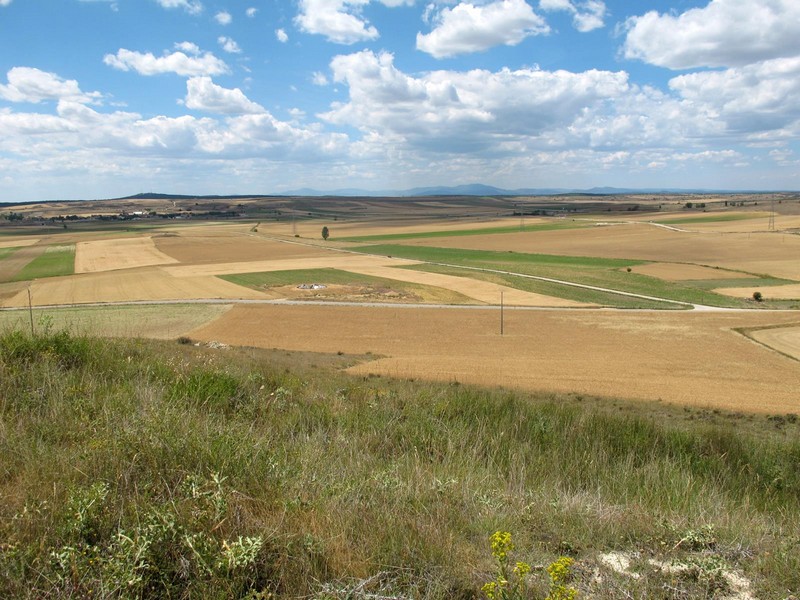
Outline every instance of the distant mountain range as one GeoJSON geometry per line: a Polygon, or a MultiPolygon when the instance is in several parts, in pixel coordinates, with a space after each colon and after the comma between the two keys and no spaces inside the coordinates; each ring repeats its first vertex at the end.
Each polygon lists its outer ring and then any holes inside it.
{"type": "Polygon", "coordinates": [[[302,188],[269,194],[205,195],[183,195],[156,193],[142,193],[120,199],[120,200],[131,200],[146,198],[155,199],[227,199],[263,197],[309,196],[374,197],[412,197],[435,196],[529,196],[576,195],[598,196],[632,194],[705,194],[712,193],[725,194],[758,193],[760,190],[730,190],[663,188],[631,188],[595,187],[587,189],[567,188],[531,188],[505,189],[483,184],[469,184],[469,185],[422,187],[399,190],[370,190],[354,188],[348,188],[332,190],[319,190],[311,188],[302,188]]]}

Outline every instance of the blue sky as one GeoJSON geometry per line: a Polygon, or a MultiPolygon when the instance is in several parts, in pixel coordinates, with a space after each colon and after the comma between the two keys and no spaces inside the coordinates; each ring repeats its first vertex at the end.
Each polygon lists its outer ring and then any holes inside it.
{"type": "Polygon", "coordinates": [[[275,193],[305,187],[329,190],[354,187],[377,190],[480,182],[501,187],[696,187],[734,189],[800,189],[800,3],[796,0],[628,1],[604,0],[0,0],[0,201],[109,198],[149,191],[196,194],[275,193]]]}

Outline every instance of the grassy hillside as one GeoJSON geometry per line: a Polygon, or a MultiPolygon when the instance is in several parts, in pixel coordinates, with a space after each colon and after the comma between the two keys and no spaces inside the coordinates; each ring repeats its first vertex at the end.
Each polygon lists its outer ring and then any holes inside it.
{"type": "Polygon", "coordinates": [[[499,575],[488,537],[496,531],[511,532],[515,548],[508,558],[534,567],[524,579],[531,598],[545,598],[549,588],[545,567],[565,555],[574,558],[565,580],[584,597],[702,598],[727,595],[744,586],[759,597],[782,598],[800,591],[800,430],[795,415],[747,416],[575,396],[529,395],[464,387],[346,376],[339,369],[365,357],[201,347],[173,342],[109,341],[52,333],[34,337],[8,330],[0,338],[0,598],[481,598],[481,587],[499,575]]]}

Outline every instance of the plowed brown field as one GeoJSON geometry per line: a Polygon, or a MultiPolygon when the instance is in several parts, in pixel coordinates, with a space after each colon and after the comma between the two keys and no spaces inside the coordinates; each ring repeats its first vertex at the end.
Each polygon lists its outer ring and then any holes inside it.
{"type": "Polygon", "coordinates": [[[505,336],[499,336],[499,311],[472,309],[373,308],[302,306],[237,306],[215,321],[190,333],[195,338],[252,346],[364,354],[371,352],[383,358],[352,368],[352,373],[370,373],[547,391],[570,392],[655,400],[734,410],[775,413],[800,412],[800,369],[797,362],[762,346],[733,331],[734,327],[754,327],[796,321],[796,313],[641,313],[590,311],[506,311],[505,336]]]}
{"type": "Polygon", "coordinates": [[[226,263],[250,261],[277,260],[287,258],[299,258],[328,255],[325,250],[296,244],[283,243],[248,234],[249,229],[239,226],[220,228],[187,228],[176,233],[155,235],[153,239],[158,250],[171,257],[180,263],[196,265],[214,263],[226,263]]]}
{"type": "Polygon", "coordinates": [[[747,278],[748,274],[740,272],[688,264],[670,263],[650,263],[632,267],[634,272],[669,281],[705,280],[747,278]]]}

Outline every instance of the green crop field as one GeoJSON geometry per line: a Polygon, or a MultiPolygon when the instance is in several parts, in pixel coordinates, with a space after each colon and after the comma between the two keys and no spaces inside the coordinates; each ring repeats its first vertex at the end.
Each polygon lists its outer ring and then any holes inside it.
{"type": "MultiPolygon", "coordinates": [[[[551,255],[394,245],[359,246],[358,251],[413,259],[453,266],[490,269],[555,279],[693,304],[729,307],[747,307],[746,301],[731,298],[679,282],[670,282],[648,276],[627,271],[628,267],[646,263],[644,261],[616,259],[551,255]]],[[[552,283],[548,294],[566,298],[590,302],[597,297],[591,290],[582,290],[552,283]]],[[[604,305],[624,307],[630,307],[632,300],[606,293],[604,305]]],[[[507,283],[517,288],[524,281],[520,278],[514,278],[507,283]]],[[[460,275],[474,276],[464,269],[460,275]]]]}
{"type": "Polygon", "coordinates": [[[66,246],[56,246],[48,247],[43,254],[36,257],[21,270],[13,279],[13,281],[26,281],[40,278],[53,277],[73,274],[74,270],[75,248],[73,244],[66,246]]]}
{"type": "Polygon", "coordinates": [[[0,260],[2,260],[8,257],[9,256],[19,248],[16,247],[10,247],[6,248],[0,248],[0,260]]]}
{"type": "Polygon", "coordinates": [[[460,268],[429,264],[401,267],[412,270],[418,270],[475,279],[507,286],[524,291],[560,298],[593,304],[618,308],[643,309],[657,309],[674,310],[686,309],[690,307],[675,304],[628,297],[596,290],[581,288],[506,274],[477,271],[460,268]]]}
{"type": "Polygon", "coordinates": [[[318,269],[305,269],[224,275],[219,277],[233,283],[256,289],[262,289],[267,287],[311,283],[350,285],[356,284],[382,286],[399,283],[391,280],[359,274],[331,268],[322,268],[318,269]]]}

